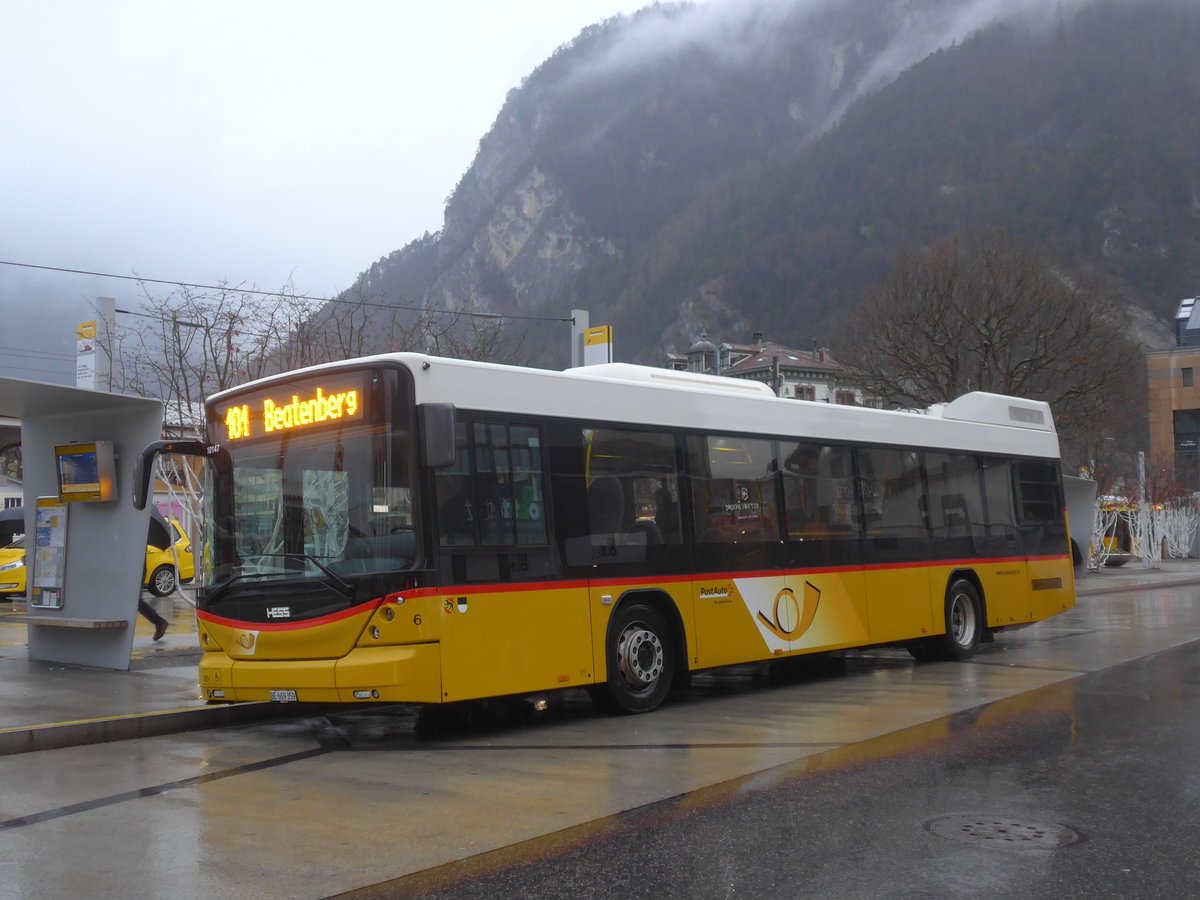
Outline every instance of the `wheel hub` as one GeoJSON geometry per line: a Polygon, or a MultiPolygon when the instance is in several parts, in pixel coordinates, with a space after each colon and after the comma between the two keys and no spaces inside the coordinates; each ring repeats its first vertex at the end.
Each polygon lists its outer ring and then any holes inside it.
{"type": "Polygon", "coordinates": [[[951,608],[951,624],[952,636],[956,643],[965,647],[971,643],[976,628],[975,617],[975,608],[969,597],[962,593],[954,597],[951,608]]]}
{"type": "Polygon", "coordinates": [[[627,683],[638,688],[643,688],[654,683],[663,674],[664,660],[664,651],[659,637],[653,632],[638,624],[633,624],[623,633],[618,644],[618,660],[622,676],[627,683]]]}

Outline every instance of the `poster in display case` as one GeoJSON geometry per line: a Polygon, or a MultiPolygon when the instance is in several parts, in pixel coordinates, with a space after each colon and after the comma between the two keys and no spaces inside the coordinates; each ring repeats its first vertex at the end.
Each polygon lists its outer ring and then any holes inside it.
{"type": "Polygon", "coordinates": [[[62,609],[65,601],[63,585],[65,581],[68,506],[57,497],[38,497],[37,502],[33,547],[29,547],[27,541],[27,571],[30,575],[30,607],[44,609],[62,609]]]}

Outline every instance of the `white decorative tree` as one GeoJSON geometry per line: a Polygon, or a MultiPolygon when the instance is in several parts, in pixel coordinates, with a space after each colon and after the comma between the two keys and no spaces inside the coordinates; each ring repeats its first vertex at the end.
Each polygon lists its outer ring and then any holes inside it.
{"type": "Polygon", "coordinates": [[[1161,509],[1156,509],[1155,513],[1162,521],[1161,529],[1165,544],[1166,553],[1169,558],[1186,558],[1190,553],[1200,521],[1200,512],[1194,500],[1180,499],[1161,509]]]}
{"type": "Polygon", "coordinates": [[[1163,518],[1160,510],[1156,510],[1147,502],[1138,503],[1137,511],[1134,516],[1132,533],[1135,547],[1143,565],[1148,568],[1160,568],[1162,559],[1163,518]]]}
{"type": "Polygon", "coordinates": [[[1124,502],[1109,498],[1098,497],[1095,505],[1088,563],[1089,569],[1097,571],[1106,564],[1113,551],[1118,545],[1117,539],[1121,521],[1126,515],[1124,502]]]}

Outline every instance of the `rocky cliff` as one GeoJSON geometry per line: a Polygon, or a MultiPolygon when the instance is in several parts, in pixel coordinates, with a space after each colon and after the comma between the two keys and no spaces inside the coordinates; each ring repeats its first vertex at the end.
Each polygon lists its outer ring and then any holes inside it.
{"type": "MultiPolygon", "coordinates": [[[[997,224],[1097,274],[1162,319],[1200,263],[1197,141],[1200,136],[1200,69],[1194,49],[1200,33],[1200,11],[1179,0],[1057,3],[914,0],[844,4],[807,2],[655,8],[589,28],[540,66],[511,94],[446,206],[445,227],[374,263],[354,289],[381,302],[440,309],[557,316],[583,305],[596,322],[614,323],[620,358],[654,362],[667,347],[691,342],[704,329],[736,341],[753,328],[785,343],[828,342],[845,311],[900,250],[959,230],[997,224]]],[[[563,347],[527,346],[536,364],[563,365],[563,347]]]]}

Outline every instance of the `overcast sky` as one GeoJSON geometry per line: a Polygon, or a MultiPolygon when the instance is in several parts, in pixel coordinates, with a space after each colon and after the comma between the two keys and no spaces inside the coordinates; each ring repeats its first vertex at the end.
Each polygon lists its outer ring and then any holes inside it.
{"type": "MultiPolygon", "coordinates": [[[[376,260],[441,227],[445,200],[468,168],[505,95],[551,53],[590,24],[649,5],[646,0],[0,0],[0,234],[0,261],[204,284],[221,282],[273,291],[291,281],[298,292],[324,298],[345,289],[376,260]]],[[[0,376],[74,383],[74,323],[91,318],[95,296],[115,296],[118,309],[137,309],[142,301],[135,282],[62,274],[0,264],[0,376]]],[[[870,90],[940,46],[962,39],[997,16],[1038,13],[1045,22],[1089,0],[962,0],[904,8],[911,16],[859,87],[870,90]]],[[[686,40],[734,52],[735,24],[750,5],[769,12],[805,7],[814,12],[840,0],[697,0],[685,23],[649,17],[612,50],[611,66],[686,40]]]]}
{"type": "MultiPolygon", "coordinates": [[[[5,38],[0,73],[0,261],[205,283],[224,280],[273,290],[293,278],[298,291],[324,297],[345,288],[372,262],[442,224],[444,201],[467,168],[508,92],[543,59],[589,24],[645,6],[645,0],[326,0],[210,0],[188,3],[155,0],[0,0],[5,38]]],[[[0,265],[0,376],[73,384],[74,325],[92,315],[89,304],[96,295],[114,296],[120,309],[140,304],[135,283],[51,273],[0,265]]]]}

